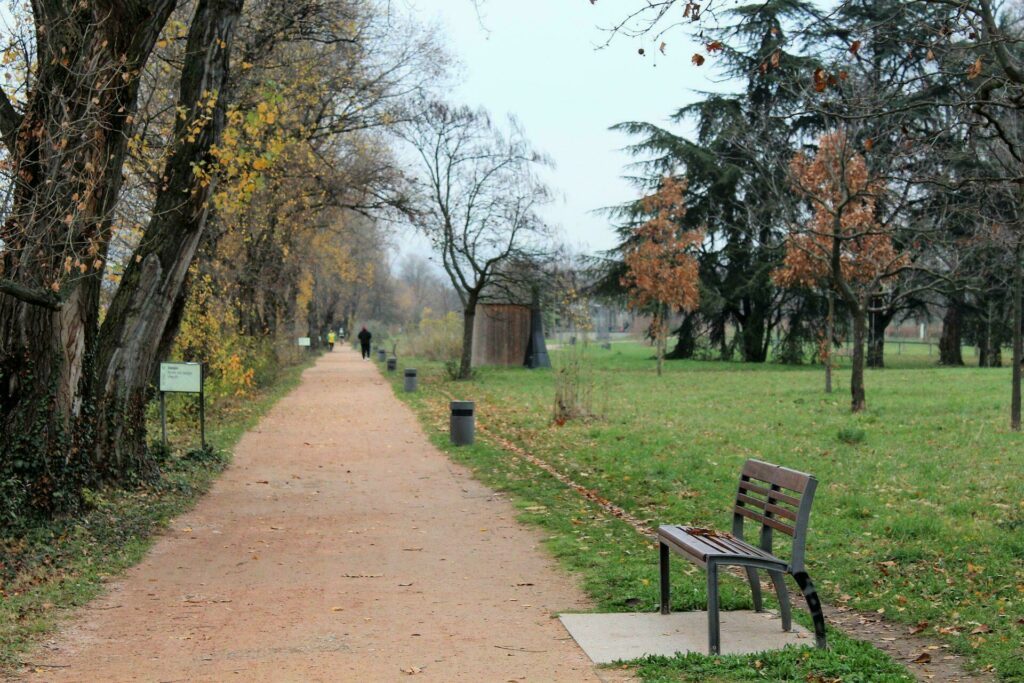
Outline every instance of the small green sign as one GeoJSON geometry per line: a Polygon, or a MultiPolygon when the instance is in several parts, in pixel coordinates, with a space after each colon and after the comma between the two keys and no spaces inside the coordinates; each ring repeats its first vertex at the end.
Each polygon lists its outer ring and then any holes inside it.
{"type": "Polygon", "coordinates": [[[161,392],[182,393],[202,393],[202,368],[200,363],[160,363],[159,389],[161,392]]]}

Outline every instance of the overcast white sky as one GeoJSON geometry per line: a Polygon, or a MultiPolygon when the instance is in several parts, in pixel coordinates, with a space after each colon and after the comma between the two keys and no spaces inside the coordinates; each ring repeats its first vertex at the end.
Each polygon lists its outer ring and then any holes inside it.
{"type": "Polygon", "coordinates": [[[485,107],[497,116],[513,114],[520,119],[534,145],[552,156],[557,166],[549,182],[562,199],[548,210],[547,219],[563,229],[568,243],[590,252],[614,247],[616,240],[607,218],[592,211],[635,198],[636,192],[622,177],[630,157],[620,150],[630,139],[607,129],[615,123],[632,120],[666,123],[670,114],[695,98],[694,90],[721,89],[712,82],[711,60],[699,69],[689,63],[696,47],[681,30],[666,36],[666,55],[660,55],[650,38],[645,42],[618,37],[606,50],[594,49],[608,38],[601,29],[620,19],[638,0],[603,0],[593,5],[587,0],[484,0],[479,17],[473,0],[406,0],[424,23],[439,22],[445,33],[442,39],[462,65],[460,84],[449,97],[456,103],[485,107]],[[637,54],[643,46],[646,58],[637,54]]]}

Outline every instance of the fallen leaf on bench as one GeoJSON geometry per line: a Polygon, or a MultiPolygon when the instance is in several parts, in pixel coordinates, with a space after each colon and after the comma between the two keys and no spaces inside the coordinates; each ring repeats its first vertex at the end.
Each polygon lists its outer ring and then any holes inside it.
{"type": "Polygon", "coordinates": [[[926,652],[923,652],[916,657],[913,661],[913,663],[920,664],[924,664],[930,662],[932,658],[930,654],[926,652]]]}
{"type": "Polygon", "coordinates": [[[692,536],[715,538],[723,538],[730,537],[730,534],[724,533],[709,529],[690,527],[686,527],[686,532],[692,536]]]}

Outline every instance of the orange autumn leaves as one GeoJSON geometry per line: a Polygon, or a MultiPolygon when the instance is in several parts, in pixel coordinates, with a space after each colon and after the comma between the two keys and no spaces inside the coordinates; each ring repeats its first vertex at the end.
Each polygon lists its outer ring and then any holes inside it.
{"type": "Polygon", "coordinates": [[[828,280],[840,280],[853,285],[875,286],[897,272],[905,263],[906,257],[898,252],[888,231],[878,225],[876,214],[877,199],[884,190],[883,183],[870,176],[864,156],[853,149],[844,133],[838,130],[820,137],[818,150],[813,159],[802,153],[794,157],[790,166],[795,191],[811,202],[813,213],[805,225],[792,227],[786,242],[786,251],[783,264],[775,273],[775,281],[782,286],[822,286],[828,280]],[[838,251],[840,273],[833,273],[833,256],[838,251]]]}
{"type": "Polygon", "coordinates": [[[687,185],[685,180],[666,176],[655,193],[642,199],[640,206],[644,213],[653,216],[634,230],[625,250],[626,273],[620,281],[629,292],[630,306],[635,309],[657,306],[678,310],[694,310],[699,302],[699,277],[697,260],[689,253],[702,242],[703,235],[700,231],[680,229],[681,223],[686,211],[685,196],[687,185]]]}
{"type": "MultiPolygon", "coordinates": [[[[876,214],[878,198],[885,192],[884,182],[870,176],[865,156],[853,148],[842,130],[822,135],[816,155],[798,154],[790,163],[794,192],[808,200],[813,210],[804,224],[790,227],[783,262],[774,274],[774,280],[782,287],[825,287],[842,284],[861,290],[876,290],[906,266],[910,260],[895,247],[890,230],[879,225],[876,214]],[[833,254],[838,254],[839,272],[833,272],[833,254]]],[[[657,191],[641,200],[640,208],[651,218],[634,229],[626,245],[624,257],[626,272],[620,282],[628,291],[632,309],[655,309],[656,320],[669,311],[693,311],[699,305],[699,268],[693,253],[705,237],[700,230],[685,230],[681,226],[686,213],[686,179],[667,176],[662,179],[657,191]]]]}

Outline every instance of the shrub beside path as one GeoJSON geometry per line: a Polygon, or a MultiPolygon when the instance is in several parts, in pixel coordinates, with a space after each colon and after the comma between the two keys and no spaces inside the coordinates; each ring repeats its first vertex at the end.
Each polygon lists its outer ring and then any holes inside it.
{"type": "Polygon", "coordinates": [[[596,670],[552,614],[588,607],[582,591],[546,556],[537,533],[515,522],[515,509],[503,498],[481,485],[429,443],[411,412],[395,398],[373,363],[344,348],[324,356],[304,374],[302,384],[282,401],[236,447],[233,464],[193,511],[175,520],[142,562],[111,584],[109,592],[75,614],[61,632],[28,657],[27,679],[53,681],[387,681],[407,678],[443,681],[588,681],[615,674],[596,670]]]}

